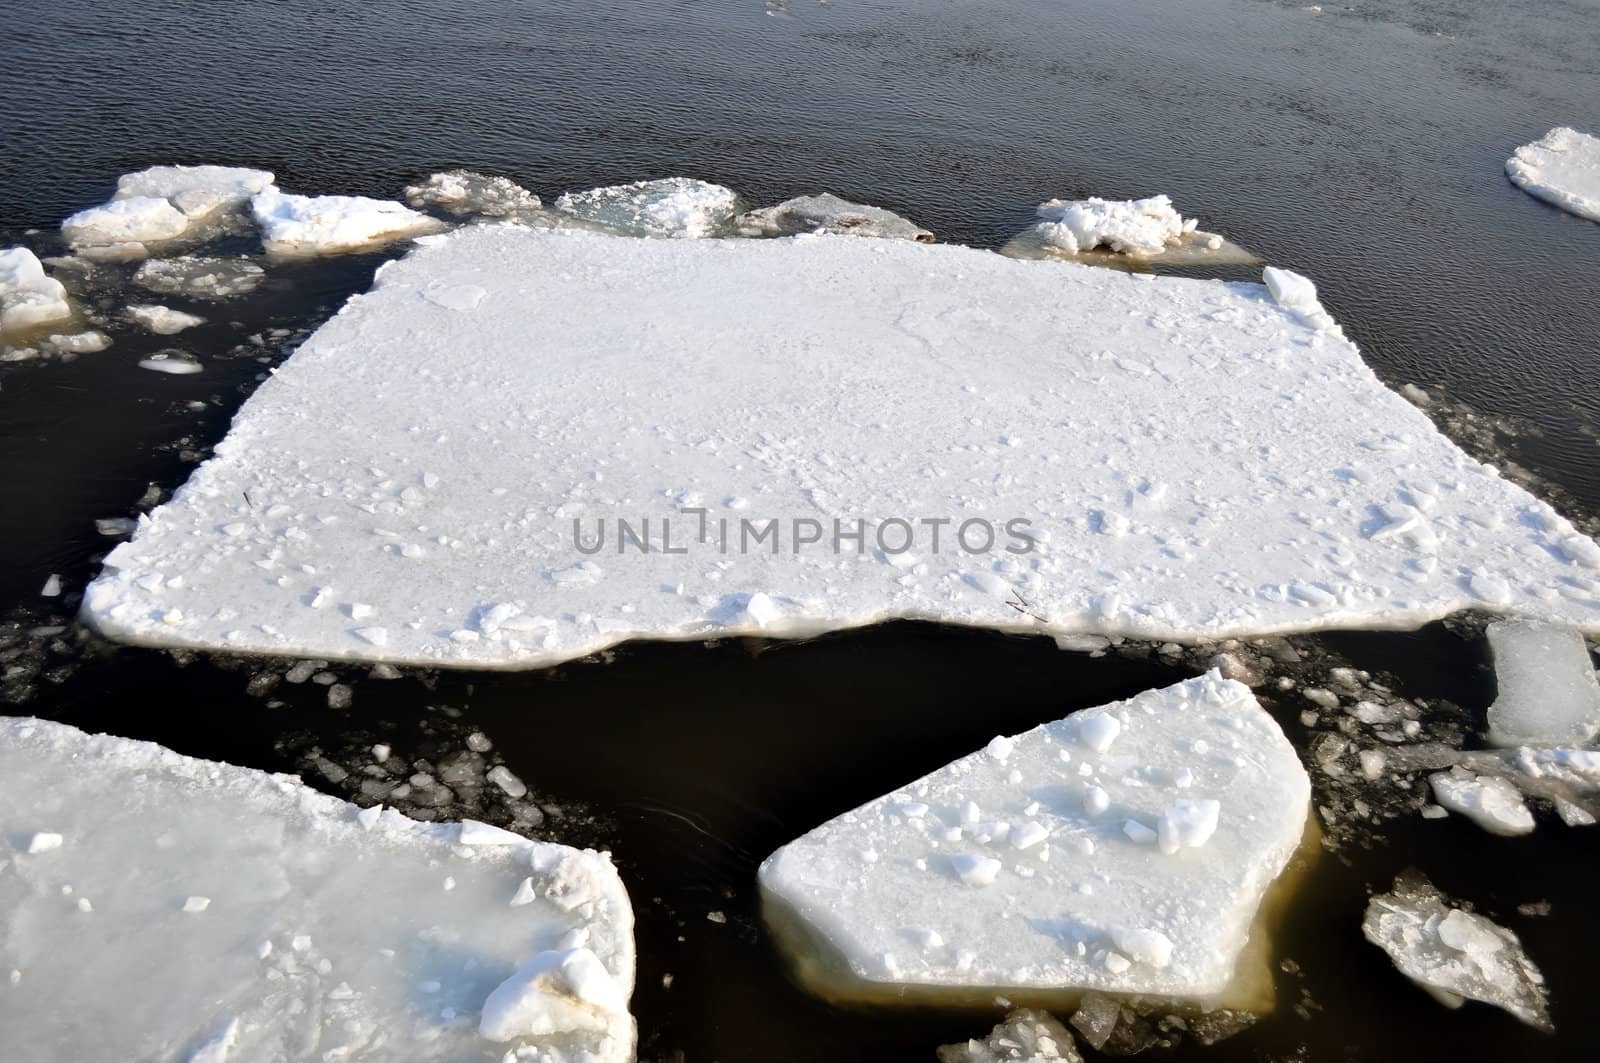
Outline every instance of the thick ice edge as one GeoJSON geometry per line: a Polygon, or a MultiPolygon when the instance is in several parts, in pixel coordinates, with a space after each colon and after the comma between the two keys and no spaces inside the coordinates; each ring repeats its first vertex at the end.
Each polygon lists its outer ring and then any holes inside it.
{"type": "Polygon", "coordinates": [[[489,225],[425,239],[323,327],[246,403],[213,457],[110,558],[85,598],[85,616],[109,636],[138,643],[486,668],[537,668],[630,639],[806,634],[905,617],[1014,630],[1185,639],[1329,628],[1405,628],[1469,606],[1600,629],[1600,549],[1550,508],[1457,449],[1410,403],[1382,386],[1338,330],[1308,328],[1304,305],[1278,306],[1259,285],[1127,276],[1061,262],[1021,262],[969,248],[826,236],[757,241],[659,241],[489,225]]]}
{"type": "Polygon", "coordinates": [[[770,921],[798,958],[803,977],[831,997],[874,999],[880,986],[898,986],[909,998],[959,989],[1006,995],[1022,992],[1139,994],[1198,1005],[1218,1001],[1232,986],[1259,904],[1303,838],[1309,813],[1310,782],[1291,745],[1245,686],[1213,673],[990,742],[988,746],[838,817],[780,849],[761,866],[760,879],[770,921]]]}
{"type": "Polygon", "coordinates": [[[287,777],[184,757],[160,747],[37,720],[0,718],[0,1019],[6,1063],[102,1059],[248,1061],[287,1059],[498,1061],[518,1047],[602,1061],[631,1060],[635,1033],[625,1005],[635,979],[631,905],[607,854],[530,841],[479,823],[425,824],[379,808],[359,809],[287,777]],[[526,1037],[491,1041],[479,1035],[480,1008],[520,966],[575,950],[589,953],[586,982],[543,981],[542,996],[520,993],[526,1037]],[[529,1015],[545,1019],[542,1033],[528,1023],[529,1015]]]}

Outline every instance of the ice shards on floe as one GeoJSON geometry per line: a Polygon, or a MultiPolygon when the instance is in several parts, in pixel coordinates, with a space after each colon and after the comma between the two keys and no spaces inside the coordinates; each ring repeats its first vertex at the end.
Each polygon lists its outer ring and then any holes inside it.
{"type": "Polygon", "coordinates": [[[1538,140],[1518,148],[1506,164],[1507,174],[1513,182],[1530,194],[1563,210],[1600,223],[1600,138],[1566,127],[1559,127],[1551,130],[1538,140]]]}
{"type": "Polygon", "coordinates": [[[310,255],[337,254],[370,249],[391,241],[441,231],[445,224],[400,203],[357,196],[315,196],[287,195],[272,189],[251,198],[251,210],[262,231],[262,243],[269,253],[280,255],[310,255]]]}
{"type": "Polygon", "coordinates": [[[404,189],[405,200],[414,208],[436,207],[454,215],[475,215],[494,218],[508,218],[539,209],[542,204],[538,196],[507,178],[482,174],[465,170],[454,170],[435,174],[404,189]]]}
{"type": "Polygon", "coordinates": [[[1367,939],[1385,950],[1400,971],[1448,1007],[1459,1007],[1467,1000],[1481,1001],[1504,1009],[1526,1024],[1545,1030],[1551,1029],[1543,977],[1524,951],[1516,935],[1485,918],[1449,905],[1445,897],[1422,876],[1412,871],[1398,878],[1391,892],[1374,896],[1367,907],[1362,928],[1367,939]]]}
{"type": "Polygon", "coordinates": [[[738,197],[731,189],[691,178],[674,177],[562,194],[556,201],[556,209],[586,220],[602,224],[625,234],[639,236],[697,238],[714,235],[727,225],[739,207],[738,197]]]}
{"type": "Polygon", "coordinates": [[[1107,271],[899,240],[647,240],[487,224],[428,238],[321,328],[249,398],[215,453],[88,590],[86,616],[107,635],[133,641],[458,667],[537,668],[631,639],[810,634],[903,617],[1038,633],[1191,640],[1334,627],[1412,627],[1473,604],[1492,579],[1505,612],[1600,629],[1600,583],[1584,584],[1565,553],[1581,538],[1535,498],[1456,448],[1409,402],[1383,387],[1343,336],[1312,332],[1255,286],[1159,277],[1138,285],[1107,271]],[[367,620],[307,604],[327,585],[374,610],[367,620]],[[1375,536],[1397,505],[1411,506],[1414,535],[1375,536]],[[518,609],[516,623],[478,625],[499,604],[518,609]]]}
{"type": "Polygon", "coordinates": [[[920,994],[1106,991],[1205,1003],[1227,996],[1262,896],[1300,843],[1308,821],[1309,781],[1290,744],[1246,687],[1213,673],[1016,735],[1005,758],[980,750],[823,825],[772,854],[759,871],[767,918],[809,985],[825,995],[847,999],[920,994]],[[1119,718],[1123,730],[1111,748],[1098,752],[1080,725],[1083,716],[1119,718]],[[1082,808],[1090,786],[1108,792],[1115,815],[1095,815],[1082,808]],[[1176,805],[1181,846],[1152,844],[1176,805]],[[1011,843],[1015,832],[1029,823],[1043,828],[1048,837],[1020,850],[1011,843]],[[1145,845],[1125,834],[1126,824],[1140,824],[1152,837],[1145,845]],[[1190,773],[1188,788],[1173,782],[1179,770],[1190,773]]]}
{"type": "Polygon", "coordinates": [[[740,235],[748,237],[777,237],[808,233],[834,234],[933,242],[934,234],[899,215],[881,208],[850,202],[828,192],[791,199],[777,205],[750,211],[735,218],[734,226],[740,235]]]}
{"type": "Polygon", "coordinates": [[[1511,619],[1490,624],[1486,633],[1492,651],[1497,691],[1495,700],[1488,710],[1489,742],[1498,747],[1583,745],[1600,733],[1600,688],[1584,636],[1570,627],[1511,619]]]}
{"type": "Polygon", "coordinates": [[[48,276],[40,260],[27,248],[13,247],[0,252],[0,333],[8,332],[19,333],[71,319],[72,311],[64,286],[57,280],[48,276]]]}
{"type": "Polygon", "coordinates": [[[424,1058],[495,1063],[518,1051],[538,1059],[632,1060],[635,1033],[626,1009],[635,974],[631,907],[608,856],[501,833],[488,845],[480,825],[417,822],[390,810],[356,808],[287,777],[188,758],[161,748],[35,720],[0,719],[0,861],[12,856],[0,882],[7,932],[0,936],[0,969],[24,972],[0,992],[5,1063],[103,1059],[189,1060],[200,1045],[227,1040],[233,1060],[308,1059],[371,1063],[424,1058]],[[527,977],[541,964],[557,971],[551,978],[527,977]],[[5,852],[8,837],[35,851],[5,852]]]}

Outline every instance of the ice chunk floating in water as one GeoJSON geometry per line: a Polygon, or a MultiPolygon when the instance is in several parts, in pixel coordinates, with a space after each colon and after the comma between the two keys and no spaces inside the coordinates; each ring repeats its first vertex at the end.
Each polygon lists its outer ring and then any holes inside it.
{"type": "Polygon", "coordinates": [[[1104,991],[1206,1003],[1229,992],[1258,907],[1307,830],[1309,780],[1288,740],[1246,687],[1214,673],[1068,717],[980,750],[827,823],[778,850],[761,867],[760,880],[769,923],[798,961],[803,981],[830,997],[869,999],[893,996],[1104,991]],[[1178,845],[1162,845],[1169,816],[1189,824],[1189,808],[1208,803],[1207,829],[1184,833],[1178,845]],[[1122,725],[1115,743],[1100,751],[1092,724],[1111,717],[1122,725]],[[1089,801],[1095,790],[1108,794],[1109,804],[1089,801]]]}
{"type": "Polygon", "coordinates": [[[439,231],[445,224],[398,203],[357,196],[316,196],[284,195],[273,188],[251,199],[251,209],[261,229],[263,246],[270,253],[280,255],[336,254],[370,249],[398,239],[439,231]]]}
{"type": "Polygon", "coordinates": [[[364,810],[311,790],[292,778],[183,757],[155,745],[81,732],[57,723],[0,718],[0,905],[6,916],[0,940],[0,970],[21,972],[0,989],[5,1063],[59,1063],[66,1060],[333,1059],[355,1063],[418,1059],[498,1061],[520,1046],[616,1063],[633,1058],[634,1028],[625,1006],[635,978],[631,907],[609,857],[467,824],[424,824],[378,808],[364,810]],[[539,962],[576,972],[574,977],[545,980],[537,997],[505,986],[539,962]],[[517,1018],[485,1037],[478,1028],[509,996],[518,999],[517,1018]]]}
{"type": "Polygon", "coordinates": [[[1021,631],[1182,639],[1334,627],[1407,627],[1474,605],[1594,628],[1600,621],[1600,576],[1563,550],[1585,540],[1548,507],[1458,450],[1411,403],[1383,387],[1338,332],[1312,331],[1255,285],[1159,278],[1146,282],[1065,262],[1023,262],[968,248],[832,236],[746,241],[645,240],[488,224],[425,240],[307,341],[245,404],[215,454],[129,544],[118,547],[86,597],[87,617],[110,636],[143,643],[477,667],[533,667],[585,655],[625,639],[807,634],[903,616],[1021,631]]]}
{"type": "Polygon", "coordinates": [[[121,177],[111,202],[76,213],[62,223],[63,236],[78,249],[114,250],[122,257],[141,257],[149,251],[148,245],[165,243],[186,236],[201,222],[222,213],[239,210],[250,197],[272,188],[274,175],[267,171],[221,166],[157,166],[121,177]]]}
{"type": "Polygon", "coordinates": [[[695,179],[675,177],[563,194],[555,203],[557,209],[583,219],[605,225],[627,234],[641,236],[697,238],[714,235],[728,223],[738,209],[739,199],[731,189],[695,179]]]}
{"type": "Polygon", "coordinates": [[[736,219],[735,226],[741,235],[751,237],[769,237],[816,233],[913,240],[932,243],[935,234],[885,209],[851,202],[827,192],[816,195],[798,197],[774,206],[747,212],[736,219]]]}
{"type": "Polygon", "coordinates": [[[1490,625],[1486,633],[1493,655],[1497,694],[1488,712],[1490,744],[1502,747],[1582,745],[1600,733],[1600,689],[1586,642],[1579,632],[1562,626],[1526,621],[1502,621],[1490,625]]]}
{"type": "Polygon", "coordinates": [[[30,250],[19,246],[0,251],[0,333],[17,333],[63,322],[71,318],[72,312],[64,286],[47,275],[41,262],[30,250]]]}
{"type": "Polygon", "coordinates": [[[1061,1022],[1046,1012],[1030,1009],[1018,1009],[1011,1012],[982,1040],[972,1039],[964,1043],[941,1046],[937,1052],[938,1063],[1048,1063],[1053,1060],[1062,1063],[1082,1063],[1082,1056],[1077,1050],[1074,1038],[1061,1022]]]}
{"type": "Polygon", "coordinates": [[[542,206],[539,197],[508,179],[464,170],[457,170],[433,174],[423,181],[406,188],[404,194],[408,203],[415,208],[436,207],[455,215],[477,215],[488,217],[507,218],[537,210],[542,206]]]}
{"type": "Polygon", "coordinates": [[[1400,876],[1391,892],[1372,897],[1361,926],[1367,939],[1382,948],[1400,971],[1448,1007],[1458,1008],[1467,1000],[1482,1001],[1504,1009],[1525,1023],[1548,1031],[1551,1027],[1542,975],[1523,950],[1516,935],[1481,916],[1453,907],[1425,878],[1413,872],[1400,876]]]}
{"type": "Polygon", "coordinates": [[[1177,245],[1184,235],[1197,229],[1197,220],[1183,218],[1173,207],[1169,196],[1158,195],[1140,200],[1111,201],[1093,197],[1077,201],[1051,200],[1039,205],[1038,214],[1042,220],[1036,227],[1037,235],[1043,242],[1069,253],[1093,250],[1102,246],[1120,254],[1152,255],[1177,245]]]}
{"type": "Polygon", "coordinates": [[[1564,126],[1551,130],[1539,140],[1518,148],[1506,164],[1507,174],[1513,182],[1530,194],[1572,214],[1600,223],[1600,138],[1564,126]]]}

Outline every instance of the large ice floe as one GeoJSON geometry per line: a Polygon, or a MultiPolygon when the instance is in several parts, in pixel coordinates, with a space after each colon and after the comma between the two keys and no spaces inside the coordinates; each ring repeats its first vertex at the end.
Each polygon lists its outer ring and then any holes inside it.
{"type": "Polygon", "coordinates": [[[444,223],[397,202],[354,196],[314,196],[288,195],[271,188],[251,199],[251,210],[261,231],[263,245],[270,255],[301,256],[345,253],[370,249],[404,238],[437,232],[445,227],[444,223]]]}
{"type": "Polygon", "coordinates": [[[605,225],[619,232],[637,236],[699,238],[716,235],[729,225],[740,206],[737,194],[726,187],[690,178],[674,177],[565,193],[554,203],[557,210],[588,221],[605,225]]]}
{"type": "Polygon", "coordinates": [[[71,319],[73,312],[64,287],[61,282],[49,276],[40,260],[27,248],[13,247],[0,252],[0,334],[19,334],[63,323],[71,319]]]}
{"type": "Polygon", "coordinates": [[[528,840],[477,822],[425,824],[377,807],[362,809],[308,789],[296,779],[184,757],[160,747],[35,720],[0,718],[0,1018],[6,1063],[102,1059],[193,1061],[340,1060],[631,1061],[635,1027],[626,1007],[635,975],[631,905],[607,855],[528,840]]]}
{"type": "Polygon", "coordinates": [[[847,999],[982,999],[997,992],[1013,1000],[1062,998],[1088,991],[1138,995],[1201,1005],[1260,998],[1259,973],[1238,971],[1259,905],[1307,832],[1310,789],[1307,775],[1282,731],[1243,685],[1213,673],[1068,717],[1014,737],[998,737],[982,749],[827,823],[775,852],[760,868],[760,882],[768,921],[795,959],[802,981],[825,995],[847,999]]]}
{"type": "Polygon", "coordinates": [[[1527,956],[1515,934],[1484,917],[1454,906],[1422,876],[1412,871],[1399,877],[1391,892],[1372,897],[1362,922],[1365,938],[1385,950],[1400,971],[1446,1006],[1456,1009],[1468,1000],[1488,1003],[1508,1011],[1526,1024],[1545,1030],[1551,1029],[1543,977],[1527,956]]]}
{"type": "Polygon", "coordinates": [[[1410,627],[1471,605],[1595,628],[1600,622],[1596,547],[1550,508],[1454,447],[1412,404],[1382,386],[1338,330],[1314,329],[1256,285],[1137,277],[1062,262],[1022,262],[967,248],[825,235],[765,241],[650,241],[488,224],[425,240],[309,339],[245,405],[212,459],[109,562],[85,598],[86,617],[112,637],[143,643],[476,667],[538,667],[631,639],[803,634],[907,617],[1022,631],[1183,639],[1340,627],[1410,627]]]}
{"type": "Polygon", "coordinates": [[[1551,130],[1538,140],[1518,148],[1507,162],[1506,171],[1512,181],[1530,194],[1572,214],[1600,222],[1600,138],[1564,126],[1551,130]]]}
{"type": "Polygon", "coordinates": [[[239,212],[250,198],[273,188],[274,175],[267,171],[232,167],[208,166],[158,166],[120,177],[115,195],[108,203],[78,212],[62,223],[63,236],[76,248],[94,257],[141,258],[149,252],[151,245],[162,245],[189,235],[220,215],[239,212]]]}

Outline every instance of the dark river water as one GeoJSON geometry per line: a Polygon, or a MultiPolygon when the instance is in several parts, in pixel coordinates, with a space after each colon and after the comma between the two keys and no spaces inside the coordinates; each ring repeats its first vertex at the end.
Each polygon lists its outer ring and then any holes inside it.
{"type": "MultiPolygon", "coordinates": [[[[409,180],[455,165],[508,175],[541,194],[677,173],[729,184],[757,205],[821,189],[899,210],[950,241],[997,247],[1028,223],[1045,198],[1170,193],[1180,210],[1275,263],[1304,271],[1386,382],[1417,382],[1449,403],[1452,430],[1481,457],[1514,462],[1575,520],[1600,518],[1599,228],[1530,199],[1503,178],[1505,157],[1554,125],[1600,125],[1600,9],[1594,0],[1369,0],[1312,11],[1268,0],[791,0],[281,2],[0,0],[0,240],[51,253],[61,217],[107,198],[118,174],[158,162],[228,163],[272,168],[287,191],[395,196],[409,180]]],[[[430,758],[480,728],[541,799],[550,837],[614,849],[639,913],[641,1057],[654,1060],[932,1060],[935,1045],[986,1032],[996,1014],[829,1007],[795,989],[760,925],[753,870],[769,851],[824,820],[1006,733],[1191,674],[1196,661],[1135,652],[1094,658],[1058,651],[1052,642],[902,623],[798,644],[632,645],[599,659],[526,675],[412,674],[384,683],[347,668],[354,707],[330,712],[320,685],[261,682],[288,666],[109,648],[70,628],[70,607],[110,543],[93,526],[181,483],[267,369],[351,293],[365,288],[382,254],[277,268],[255,296],[197,308],[211,323],[169,339],[113,328],[114,347],[73,360],[0,366],[0,708],[162,742],[186,753],[292,772],[348,796],[310,757],[354,766],[377,740],[409,758],[430,758]],[[201,355],[207,373],[173,378],[136,369],[141,356],[174,345],[201,355]],[[48,574],[63,574],[69,597],[54,607],[37,596],[48,574]]],[[[1592,1058],[1600,1023],[1587,999],[1600,974],[1600,867],[1593,833],[1546,822],[1526,839],[1495,839],[1462,820],[1424,821],[1412,813],[1346,834],[1308,871],[1274,943],[1284,965],[1276,1013],[1230,1041],[1171,1053],[1192,1060],[1592,1058]],[[1557,1035],[1547,1038],[1484,1006],[1450,1013],[1407,984],[1359,933],[1365,898],[1409,865],[1517,931],[1550,981],[1557,1035]],[[1550,901],[1549,916],[1518,915],[1518,905],[1550,901]]],[[[1416,633],[1298,639],[1308,676],[1339,662],[1371,670],[1402,696],[1434,702],[1476,741],[1493,687],[1479,642],[1444,624],[1416,633]]],[[[119,266],[77,293],[107,314],[126,302],[119,266]]],[[[1308,746],[1301,699],[1261,692],[1293,740],[1308,746]]],[[[1318,805],[1336,804],[1329,780],[1316,775],[1318,805]]]]}

